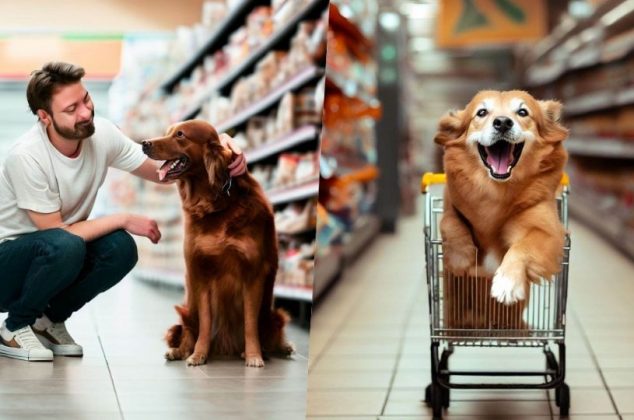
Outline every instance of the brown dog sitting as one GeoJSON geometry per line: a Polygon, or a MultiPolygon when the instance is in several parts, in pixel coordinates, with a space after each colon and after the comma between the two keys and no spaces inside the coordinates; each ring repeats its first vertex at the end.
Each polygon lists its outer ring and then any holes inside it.
{"type": "Polygon", "coordinates": [[[556,195],[559,189],[567,154],[562,144],[568,132],[559,122],[561,103],[554,101],[538,101],[524,91],[484,91],[477,94],[465,109],[447,114],[441,119],[435,141],[444,147],[444,168],[447,178],[444,200],[444,211],[440,226],[443,243],[445,270],[459,275],[472,276],[474,267],[479,267],[479,275],[493,275],[490,291],[491,297],[507,305],[528,299],[530,281],[537,282],[560,271],[565,233],[559,219],[556,204],[556,195]]]}
{"type": "Polygon", "coordinates": [[[264,365],[262,352],[290,356],[294,347],[285,340],[284,328],[290,317],[281,309],[273,310],[273,290],[278,264],[278,249],[272,209],[257,181],[248,173],[234,179],[229,176],[228,166],[232,158],[232,152],[221,144],[218,134],[210,124],[200,120],[191,120],[172,125],[164,137],[143,142],[143,150],[151,159],[166,160],[158,173],[162,181],[176,180],[182,203],[184,226],[184,251],[186,266],[186,305],[176,307],[182,322],[167,331],[166,340],[170,348],[165,355],[168,360],[187,359],[188,366],[205,364],[209,355],[237,356],[243,354],[247,366],[260,367],[264,365]]]}

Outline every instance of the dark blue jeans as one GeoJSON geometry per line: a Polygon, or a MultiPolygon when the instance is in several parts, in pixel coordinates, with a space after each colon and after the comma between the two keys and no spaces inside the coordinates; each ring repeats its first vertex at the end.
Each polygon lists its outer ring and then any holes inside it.
{"type": "Polygon", "coordinates": [[[62,229],[48,229],[24,235],[14,240],[6,241],[0,244],[0,308],[9,313],[6,323],[7,328],[12,331],[31,324],[44,313],[52,322],[62,322],[100,293],[107,290],[119,282],[134,266],[138,259],[136,245],[131,235],[120,229],[88,243],[81,238],[62,229]]]}

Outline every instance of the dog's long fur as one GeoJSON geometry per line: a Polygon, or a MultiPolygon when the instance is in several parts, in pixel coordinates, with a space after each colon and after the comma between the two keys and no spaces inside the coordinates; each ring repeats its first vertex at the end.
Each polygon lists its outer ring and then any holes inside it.
{"type": "Polygon", "coordinates": [[[176,175],[178,188],[182,202],[184,225],[184,251],[186,262],[186,294],[185,305],[175,307],[181,318],[181,324],[172,326],[166,333],[166,340],[170,348],[166,354],[168,360],[187,359],[188,365],[199,365],[205,363],[209,355],[244,356],[247,366],[260,367],[264,365],[262,352],[289,355],[294,349],[285,339],[284,327],[290,319],[281,309],[273,310],[273,288],[278,265],[278,249],[272,209],[257,181],[249,173],[230,179],[228,165],[233,157],[231,151],[220,143],[218,135],[211,125],[198,119],[176,124],[169,128],[165,137],[150,140],[144,147],[149,157],[159,160],[173,160],[185,155],[188,159],[188,166],[183,173],[176,175]]]}
{"type": "Polygon", "coordinates": [[[444,147],[444,168],[447,178],[444,200],[444,213],[440,225],[443,242],[445,269],[454,273],[465,273],[473,275],[474,268],[478,265],[480,274],[493,275],[491,296],[500,302],[508,304],[527,299],[530,281],[538,281],[559,272],[565,233],[559,219],[556,204],[556,195],[559,188],[567,155],[562,143],[567,136],[567,130],[559,123],[561,104],[555,101],[538,101],[524,91],[482,91],[475,96],[465,109],[447,114],[440,121],[434,141],[444,147]],[[515,124],[516,141],[525,142],[520,156],[506,180],[495,179],[478,152],[477,143],[486,144],[490,139],[491,125],[496,117],[509,117],[515,124]],[[477,114],[484,106],[487,110],[483,117],[477,114]],[[529,115],[520,115],[519,107],[523,107],[529,115]]]}

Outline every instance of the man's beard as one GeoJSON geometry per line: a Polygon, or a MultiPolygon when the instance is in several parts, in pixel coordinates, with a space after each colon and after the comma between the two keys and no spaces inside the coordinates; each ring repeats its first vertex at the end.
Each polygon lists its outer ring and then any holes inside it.
{"type": "Polygon", "coordinates": [[[58,134],[67,139],[72,140],[82,140],[89,137],[93,135],[95,131],[94,120],[94,111],[93,109],[90,120],[75,124],[75,125],[72,129],[59,126],[56,122],[54,118],[52,118],[52,123],[54,128],[58,134]]]}

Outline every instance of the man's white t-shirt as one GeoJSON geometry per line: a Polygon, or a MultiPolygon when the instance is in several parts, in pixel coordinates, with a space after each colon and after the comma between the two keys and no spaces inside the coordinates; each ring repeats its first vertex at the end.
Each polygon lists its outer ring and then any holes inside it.
{"type": "Polygon", "coordinates": [[[20,235],[37,231],[37,228],[28,217],[27,210],[43,213],[61,212],[62,221],[66,224],[72,224],[87,219],[94,205],[98,190],[105,178],[108,168],[112,167],[130,172],[138,168],[147,158],[143,153],[140,146],[127,137],[111,122],[103,118],[94,117],[95,133],[90,137],[83,140],[79,155],[74,158],[69,158],[57,150],[48,139],[44,125],[38,122],[26,133],[18,139],[0,167],[0,242],[16,238],[20,235]]]}

